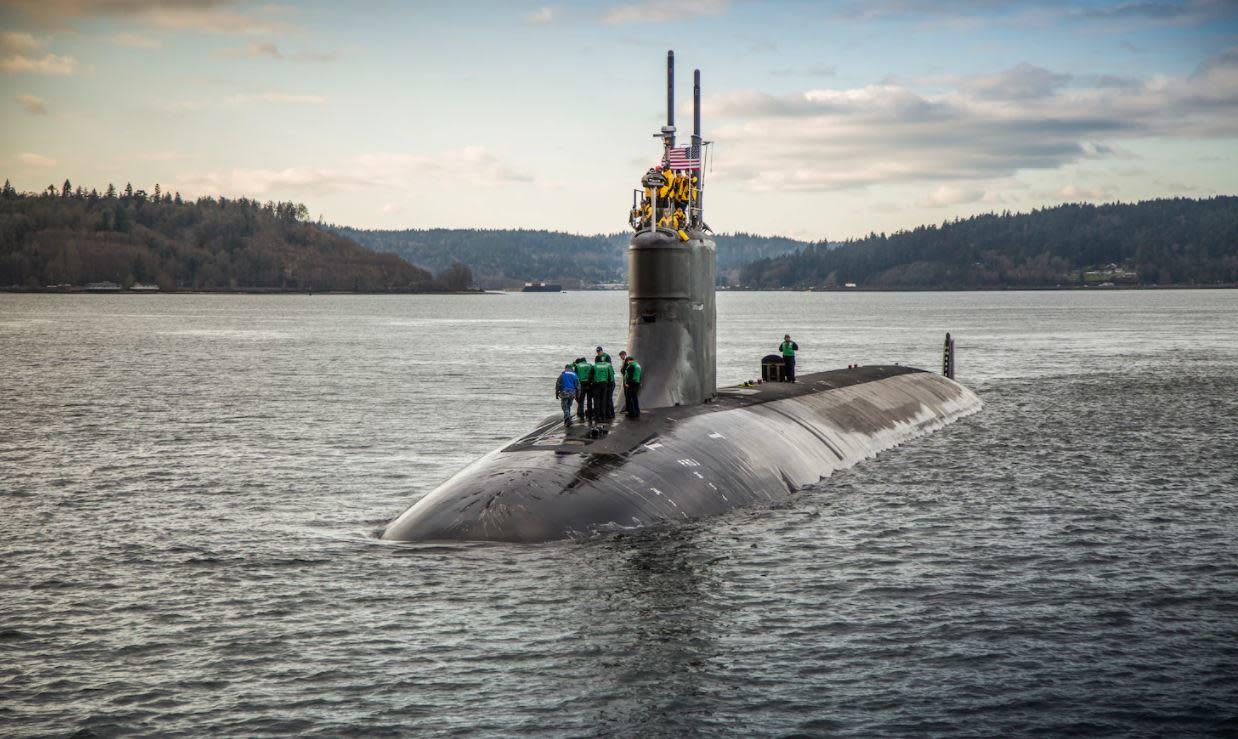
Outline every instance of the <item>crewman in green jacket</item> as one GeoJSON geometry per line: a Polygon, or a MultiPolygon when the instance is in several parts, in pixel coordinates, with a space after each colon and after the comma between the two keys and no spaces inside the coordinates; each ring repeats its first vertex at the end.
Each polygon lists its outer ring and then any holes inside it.
{"type": "Polygon", "coordinates": [[[579,379],[580,391],[577,398],[577,415],[579,419],[591,418],[593,406],[592,389],[592,364],[583,357],[575,359],[574,367],[579,379]]]}
{"type": "Polygon", "coordinates": [[[637,359],[629,355],[626,359],[623,370],[624,382],[624,412],[631,418],[636,418],[640,416],[639,397],[642,373],[642,369],[637,359]]]}
{"type": "Polygon", "coordinates": [[[782,343],[779,348],[784,360],[784,368],[785,380],[789,382],[795,382],[796,358],[796,353],[798,349],[798,344],[791,340],[790,334],[786,334],[782,343]]]}
{"type": "Polygon", "coordinates": [[[607,356],[593,364],[593,371],[591,380],[594,394],[593,421],[608,421],[614,418],[613,392],[615,385],[615,372],[607,356]]]}

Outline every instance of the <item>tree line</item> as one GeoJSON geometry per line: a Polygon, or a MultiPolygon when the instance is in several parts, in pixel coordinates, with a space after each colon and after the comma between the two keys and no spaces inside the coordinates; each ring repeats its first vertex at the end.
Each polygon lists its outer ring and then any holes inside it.
{"type": "MultiPolygon", "coordinates": [[[[331,226],[332,230],[375,250],[395,253],[415,264],[438,271],[457,263],[468,265],[480,286],[492,288],[515,287],[532,280],[545,280],[573,288],[626,281],[626,253],[631,232],[591,235],[581,235],[543,230],[517,229],[434,229],[370,230],[331,226]]],[[[739,232],[716,235],[719,282],[724,284],[737,278],[742,265],[759,258],[785,254],[807,247],[811,243],[782,237],[768,237],[739,232]]]]}
{"type": "Polygon", "coordinates": [[[873,234],[826,249],[814,244],[787,255],[756,260],[741,270],[742,285],[755,288],[831,288],[853,283],[860,287],[896,289],[942,289],[1075,286],[1098,282],[1115,275],[1117,280],[1149,285],[1201,285],[1238,283],[1238,197],[1224,196],[1205,199],[1178,198],[1102,205],[1069,204],[1023,213],[986,214],[892,234],[873,234]]]}
{"type": "Polygon", "coordinates": [[[121,191],[110,183],[103,193],[74,186],[67,179],[59,189],[53,185],[40,193],[19,193],[6,181],[0,193],[0,286],[34,288],[108,281],[127,286],[137,283],[157,284],[163,290],[190,289],[197,290],[260,289],[310,291],[419,292],[468,289],[473,279],[464,265],[448,265],[438,277],[390,253],[379,254],[307,220],[309,211],[302,203],[259,201],[245,198],[203,197],[191,201],[155,185],[150,192],[127,185],[121,191]]]}

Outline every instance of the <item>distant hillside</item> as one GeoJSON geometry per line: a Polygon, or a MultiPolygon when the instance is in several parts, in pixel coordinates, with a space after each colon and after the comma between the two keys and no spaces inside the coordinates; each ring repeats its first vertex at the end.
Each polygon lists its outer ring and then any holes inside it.
{"type": "Polygon", "coordinates": [[[938,289],[1065,286],[1107,282],[1153,285],[1238,284],[1238,196],[1206,199],[1169,199],[1110,205],[1069,204],[1022,214],[990,214],[888,235],[871,235],[827,250],[810,246],[791,254],[756,261],[741,270],[740,283],[753,288],[840,287],[850,282],[866,288],[938,289]]]}
{"type": "MultiPolygon", "coordinates": [[[[355,229],[344,227],[332,227],[335,231],[375,250],[392,252],[419,266],[436,271],[445,269],[458,262],[470,268],[478,284],[487,287],[511,287],[529,280],[548,280],[572,287],[625,281],[626,277],[626,250],[630,232],[585,236],[542,230],[414,229],[400,231],[355,229]]],[[[807,247],[810,243],[779,237],[765,237],[741,233],[714,236],[718,246],[718,269],[721,282],[737,277],[741,266],[756,259],[782,255],[807,247]]]]}
{"type": "MultiPolygon", "coordinates": [[[[427,272],[391,254],[377,254],[346,238],[304,221],[306,207],[291,203],[261,203],[247,199],[203,198],[191,203],[169,193],[134,191],[83,192],[66,182],[60,190],[52,188],[39,195],[16,193],[7,182],[0,194],[0,285],[30,288],[108,281],[128,286],[136,282],[158,284],[161,289],[264,289],[421,292],[446,289],[427,272]]],[[[446,274],[453,288],[467,287],[468,278],[457,271],[446,274]]]]}

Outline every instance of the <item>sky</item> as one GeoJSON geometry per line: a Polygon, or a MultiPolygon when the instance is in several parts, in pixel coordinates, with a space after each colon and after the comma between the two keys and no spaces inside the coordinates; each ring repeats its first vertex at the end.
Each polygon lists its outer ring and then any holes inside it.
{"type": "Polygon", "coordinates": [[[227,0],[0,0],[0,175],[27,192],[65,181],[102,191],[108,183],[183,193],[304,202],[314,218],[361,228],[542,228],[582,233],[624,231],[633,188],[662,152],[654,134],[665,120],[665,52],[676,50],[678,122],[682,139],[691,127],[691,70],[702,70],[704,137],[713,142],[706,178],[706,219],[715,230],[834,240],[916,227],[985,212],[1024,211],[1061,204],[1238,194],[1238,0],[1146,0],[1082,3],[969,0],[558,2],[231,2],[227,0]]]}

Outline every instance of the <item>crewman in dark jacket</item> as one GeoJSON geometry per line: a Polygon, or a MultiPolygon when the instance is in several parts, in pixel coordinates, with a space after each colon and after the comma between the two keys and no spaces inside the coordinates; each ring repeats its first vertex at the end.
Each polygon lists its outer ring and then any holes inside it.
{"type": "Polygon", "coordinates": [[[790,335],[786,334],[782,343],[779,348],[784,360],[785,374],[786,381],[795,383],[796,355],[798,348],[798,344],[792,341],[790,335]]]}
{"type": "Polygon", "coordinates": [[[624,396],[625,400],[624,411],[630,418],[636,418],[640,416],[639,397],[642,373],[642,369],[635,356],[627,356],[623,370],[624,380],[624,396]]]}
{"type": "Polygon", "coordinates": [[[593,364],[592,384],[594,393],[594,421],[608,421],[614,418],[613,392],[615,385],[614,370],[607,356],[593,364]]]}
{"type": "Polygon", "coordinates": [[[605,363],[609,369],[609,378],[603,397],[605,404],[600,408],[594,409],[603,420],[613,419],[615,415],[614,405],[615,373],[610,355],[604,351],[602,346],[597,346],[594,363],[595,371],[594,382],[597,381],[596,369],[599,363],[605,363]]]}
{"type": "Polygon", "coordinates": [[[574,367],[579,380],[580,390],[577,397],[576,415],[580,419],[591,418],[593,405],[591,380],[592,376],[592,365],[584,357],[580,357],[575,360],[574,367]]]}

